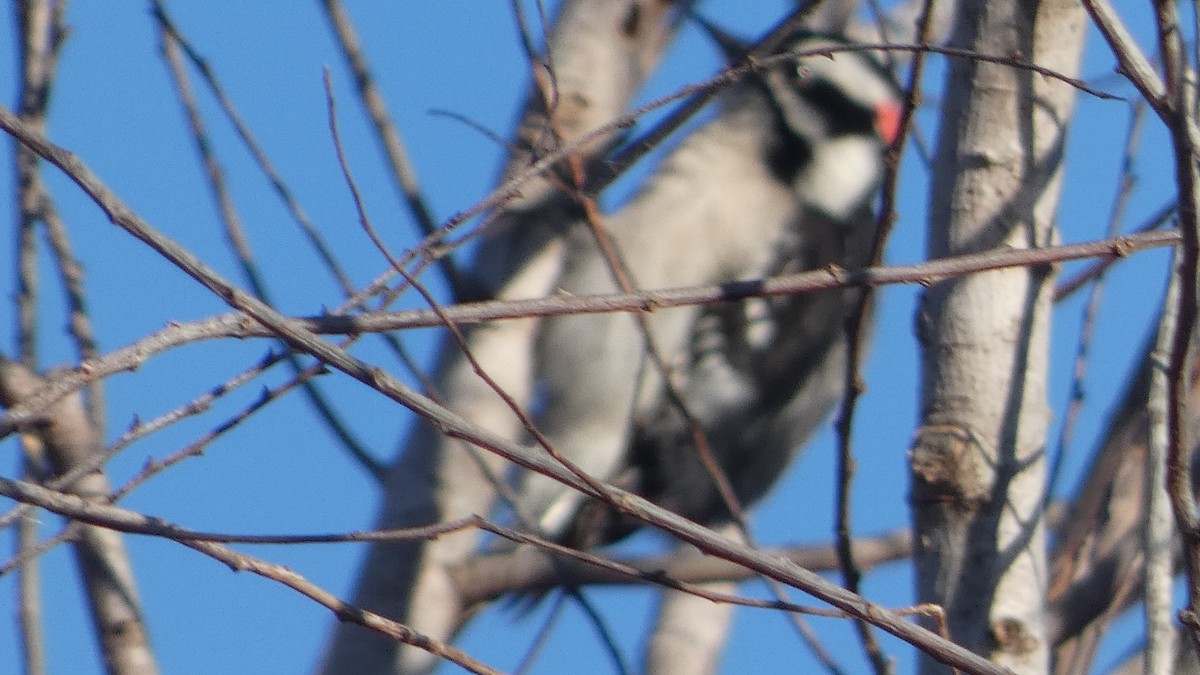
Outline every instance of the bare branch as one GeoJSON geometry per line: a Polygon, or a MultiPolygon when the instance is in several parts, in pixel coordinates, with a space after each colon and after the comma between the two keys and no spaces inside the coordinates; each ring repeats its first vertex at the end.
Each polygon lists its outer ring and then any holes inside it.
{"type": "MultiPolygon", "coordinates": [[[[74,549],[89,602],[95,633],[111,673],[115,675],[152,675],[159,672],[150,645],[131,564],[121,538],[114,531],[92,526],[81,527],[74,549]]],[[[66,472],[98,451],[99,445],[79,395],[75,395],[60,401],[47,411],[49,418],[47,423],[28,432],[38,435],[45,447],[46,455],[56,474],[66,472]]],[[[37,386],[37,376],[24,367],[0,358],[0,406],[19,401],[37,386]]],[[[107,479],[101,472],[87,474],[68,488],[75,494],[71,498],[83,504],[103,497],[109,490],[107,479]]]]}
{"type": "MultiPolygon", "coordinates": [[[[1181,240],[1177,230],[1161,230],[1086,243],[1023,249],[1004,248],[943,258],[913,265],[889,266],[858,271],[826,269],[756,281],[681,289],[580,297],[558,296],[525,300],[503,300],[442,307],[445,320],[432,310],[364,313],[349,317],[330,316],[290,318],[292,322],[315,334],[354,334],[442,326],[446,319],[461,326],[500,320],[576,313],[639,312],[660,308],[790,294],[862,285],[870,287],[901,283],[929,286],[967,274],[1096,257],[1118,260],[1141,250],[1175,245],[1181,240]]],[[[225,338],[274,337],[276,333],[242,315],[232,314],[193,323],[175,323],[133,344],[69,370],[48,375],[43,385],[0,418],[0,436],[10,434],[20,425],[36,418],[38,411],[89,382],[141,366],[151,356],[192,342],[225,338]]]]}
{"type": "MultiPolygon", "coordinates": [[[[579,562],[565,561],[557,565],[551,564],[546,552],[524,549],[512,553],[477,557],[457,567],[454,572],[455,579],[469,605],[491,601],[510,593],[539,593],[564,585],[630,584],[631,577],[642,580],[669,579],[696,584],[718,581],[744,581],[758,576],[746,568],[716,557],[667,555],[658,557],[618,560],[624,571],[592,564],[593,557],[571,550],[570,555],[578,557],[579,562]]],[[[898,531],[874,537],[858,537],[853,544],[856,559],[864,571],[911,555],[911,534],[907,531],[898,531]]],[[[787,548],[765,548],[764,553],[785,558],[799,566],[817,572],[837,570],[838,564],[836,546],[825,544],[787,548]]]]}
{"type": "MultiPolygon", "coordinates": [[[[437,227],[435,218],[423,194],[415,168],[409,158],[401,136],[378,89],[354,27],[341,3],[337,0],[323,0],[322,4],[347,64],[352,73],[364,108],[370,119],[380,145],[390,165],[393,179],[421,233],[425,236],[433,234],[437,227]]],[[[444,256],[438,259],[438,265],[450,286],[454,298],[460,300],[467,297],[466,284],[450,257],[444,256]]]]}

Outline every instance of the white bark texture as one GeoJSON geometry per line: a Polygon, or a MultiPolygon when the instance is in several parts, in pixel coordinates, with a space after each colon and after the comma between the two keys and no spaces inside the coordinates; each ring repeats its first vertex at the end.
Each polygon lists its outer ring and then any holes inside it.
{"type": "MultiPolygon", "coordinates": [[[[159,672],[143,617],[142,606],[132,565],[121,533],[100,526],[76,523],[77,535],[72,546],[79,572],[87,597],[95,634],[98,639],[106,671],[112,675],[155,675],[159,672]]],[[[56,475],[61,475],[90,459],[101,448],[80,394],[76,392],[62,399],[46,410],[47,423],[37,429],[35,438],[29,438],[27,442],[40,444],[56,475]]],[[[41,378],[16,362],[0,360],[0,405],[11,406],[28,397],[42,382],[41,378]]],[[[105,503],[112,490],[105,475],[97,470],[84,476],[69,486],[66,491],[86,499],[105,503]]]]}
{"type": "MultiPolygon", "coordinates": [[[[1019,673],[1046,673],[1050,658],[1043,627],[1046,582],[1045,529],[1042,510],[1045,481],[1044,445],[1049,417],[1046,392],[1051,270],[1030,268],[992,272],[954,280],[929,289],[923,300],[918,323],[923,357],[922,421],[910,456],[919,600],[944,606],[954,640],[1019,673]]],[[[930,209],[930,258],[1004,246],[1026,248],[1050,244],[1054,238],[1052,221],[1059,193],[1064,135],[1076,92],[1066,84],[1011,65],[957,59],[950,64],[930,209]]],[[[1069,75],[1077,73],[1085,22],[1081,7],[1068,0],[983,2],[962,2],[951,44],[990,55],[1021,58],[1069,75]]],[[[922,673],[946,673],[950,669],[923,657],[922,673]]]]}
{"type": "Polygon", "coordinates": [[[1147,413],[1149,427],[1144,485],[1144,519],[1145,571],[1143,577],[1146,637],[1144,671],[1146,675],[1173,672],[1176,658],[1176,636],[1174,616],[1173,586],[1175,577],[1176,537],[1175,523],[1167,490],[1168,424],[1169,394],[1168,369],[1170,346],[1175,333],[1180,275],[1175,265],[1164,301],[1157,340],[1150,357],[1152,371],[1147,413]]]}
{"type": "MultiPolygon", "coordinates": [[[[645,648],[643,671],[646,675],[714,675],[719,672],[720,661],[735,607],[679,591],[667,591],[662,594],[655,624],[645,648]]],[[[739,585],[735,582],[710,582],[703,585],[705,589],[713,592],[734,593],[739,585]]]]}
{"type": "MultiPolygon", "coordinates": [[[[679,591],[664,591],[661,597],[655,622],[645,647],[643,671],[646,675],[715,675],[719,670],[720,661],[736,607],[679,591]]],[[[703,584],[704,589],[712,592],[733,594],[739,583],[732,581],[716,581],[703,584]]],[[[734,539],[744,539],[736,525],[728,524],[715,529],[721,534],[734,539]]],[[[681,557],[703,557],[703,553],[694,547],[682,545],[675,553],[681,557]]]]}
{"type": "MultiPolygon", "coordinates": [[[[507,165],[504,178],[515,174],[547,150],[575,140],[620,115],[661,54],[674,26],[671,0],[566,1],[560,9],[549,45],[549,72],[537,64],[527,108],[517,133],[522,149],[530,151],[507,165]]],[[[398,461],[387,475],[378,528],[393,528],[423,525],[489,512],[497,495],[483,467],[495,475],[504,471],[503,463],[488,452],[447,437],[428,423],[417,422],[398,461]]],[[[401,621],[429,637],[446,641],[461,626],[464,610],[447,569],[471,556],[479,539],[474,531],[463,531],[434,540],[372,545],[359,575],[353,601],[357,605],[401,621]]],[[[561,264],[560,235],[575,218],[575,198],[554,188],[549,180],[540,179],[526,185],[487,230],[474,271],[480,293],[500,300],[547,296],[561,264]]],[[[522,424],[509,406],[476,372],[455,341],[448,337],[443,343],[432,395],[458,414],[490,432],[515,440],[522,436],[522,424]]],[[[504,321],[471,331],[466,338],[470,352],[497,385],[523,407],[531,397],[531,355],[535,321],[504,321]]],[[[338,625],[322,666],[325,673],[424,673],[437,666],[436,657],[414,648],[399,648],[393,641],[353,624],[338,625]]]]}

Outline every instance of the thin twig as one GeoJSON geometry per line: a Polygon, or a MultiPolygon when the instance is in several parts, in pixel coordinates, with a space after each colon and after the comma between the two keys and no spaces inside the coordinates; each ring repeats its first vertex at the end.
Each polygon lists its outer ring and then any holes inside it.
{"type": "Polygon", "coordinates": [[[547,644],[567,602],[568,596],[564,594],[556,597],[552,600],[552,605],[537,631],[531,644],[522,651],[522,657],[517,667],[513,669],[513,675],[527,675],[547,644]]]}
{"type": "MultiPolygon", "coordinates": [[[[550,551],[539,552],[523,549],[506,554],[477,556],[456,567],[452,575],[467,606],[491,601],[510,593],[527,594],[543,593],[561,585],[596,586],[625,585],[660,576],[695,584],[732,581],[739,582],[757,578],[753,572],[734,563],[710,556],[681,556],[674,552],[652,557],[621,558],[614,561],[638,572],[638,579],[631,581],[630,575],[616,569],[590,564],[590,558],[563,558],[550,551]]],[[[912,551],[911,531],[903,529],[878,535],[858,537],[854,543],[856,559],[867,569],[908,558],[912,551]]],[[[804,568],[819,572],[836,571],[839,565],[836,545],[823,543],[807,545],[800,544],[784,548],[764,548],[764,552],[785,558],[804,568]]]]}
{"type": "MultiPolygon", "coordinates": [[[[181,47],[217,99],[218,104],[291,216],[352,305],[356,306],[383,287],[382,282],[373,283],[363,292],[357,292],[348,274],[338,262],[327,242],[301,206],[299,201],[270,160],[266,152],[254,137],[208,62],[190,42],[170,17],[161,0],[156,0],[152,11],[161,26],[181,47]]],[[[406,348],[391,335],[385,333],[380,335],[384,342],[416,377],[422,377],[422,372],[414,364],[406,348]]],[[[348,439],[351,433],[338,420],[322,413],[339,439],[348,439]]],[[[323,397],[319,397],[313,400],[319,411],[329,409],[323,397]]],[[[351,447],[361,449],[361,443],[351,447]]]]}
{"type": "MultiPolygon", "coordinates": [[[[913,265],[891,266],[855,271],[825,269],[761,280],[636,293],[570,297],[558,295],[540,299],[471,303],[442,308],[442,315],[458,325],[487,322],[494,320],[579,313],[636,312],[669,307],[783,295],[861,285],[873,287],[899,283],[929,285],[971,273],[1097,257],[1119,259],[1142,250],[1178,245],[1181,234],[1173,228],[1085,243],[1029,249],[996,249],[979,253],[944,258],[913,265]]],[[[273,331],[238,313],[191,323],[174,324],[104,356],[48,376],[38,390],[0,417],[0,438],[11,433],[20,425],[35,422],[39,410],[92,381],[141,366],[153,355],[196,341],[229,338],[274,337],[273,331]]],[[[429,309],[364,314],[351,317],[329,316],[290,318],[297,326],[317,334],[350,334],[443,326],[443,316],[429,309]]]]}
{"type": "MultiPolygon", "coordinates": [[[[0,105],[0,127],[65,172],[106,214],[110,221],[144,243],[230,305],[271,329],[295,348],[312,355],[440,426],[450,437],[464,439],[491,450],[511,461],[552,478],[591,495],[593,487],[534,451],[479,428],[409,388],[390,374],[337,348],[227,281],[189,252],[142,220],[74,155],[48,141],[43,135],[21,123],[8,109],[0,105]]],[[[792,564],[746,548],[679,517],[632,494],[609,486],[601,486],[609,503],[619,503],[621,512],[664,529],[714,555],[729,556],[761,573],[793,585],[853,615],[864,618],[940,660],[973,673],[1001,673],[1006,671],[968,650],[947,642],[932,632],[904,621],[901,617],[792,564]]]]}
{"type": "MultiPolygon", "coordinates": [[[[861,374],[870,318],[875,302],[873,293],[866,289],[846,320],[845,337],[847,345],[844,395],[836,424],[839,448],[837,464],[836,498],[837,508],[835,529],[842,575],[847,588],[855,592],[859,590],[862,575],[853,557],[851,515],[851,488],[855,466],[853,454],[853,422],[858,400],[865,388],[861,374]]],[[[913,128],[921,97],[921,83],[927,50],[916,50],[913,57],[905,92],[898,133],[885,151],[880,206],[868,264],[876,266],[881,263],[886,245],[897,219],[895,203],[898,194],[900,161],[904,147],[913,128]]],[[[856,621],[855,625],[864,650],[877,675],[894,672],[894,664],[883,652],[867,622],[856,621]]],[[[918,44],[929,45],[934,0],[926,0],[917,22],[916,39],[918,44]]]]}
{"type": "MultiPolygon", "coordinates": [[[[214,146],[209,137],[180,56],[182,42],[177,30],[167,19],[160,3],[156,3],[155,10],[161,25],[161,47],[192,134],[199,160],[204,167],[207,181],[228,241],[247,281],[255,294],[269,304],[273,304],[266,281],[255,259],[232,197],[226,187],[224,172],[213,153],[214,146]]],[[[317,414],[355,463],[378,480],[380,476],[379,463],[352,431],[347,423],[311,379],[304,378],[302,388],[317,414]]],[[[315,231],[286,188],[220,88],[204,61],[193,53],[192,58],[200,67],[244,140],[293,212],[294,217],[305,231],[315,231]]],[[[298,355],[288,352],[284,356],[295,375],[306,369],[298,355]]],[[[346,284],[344,288],[350,293],[350,287],[339,267],[333,266],[335,276],[346,284]]],[[[323,241],[310,238],[319,244],[318,251],[323,247],[323,241]]]]}
{"type": "MultiPolygon", "coordinates": [[[[337,122],[336,105],[330,73],[326,70],[324,76],[329,128],[342,174],[358,215],[359,223],[376,248],[387,260],[392,269],[404,278],[407,285],[417,291],[435,314],[439,316],[441,326],[446,328],[475,372],[510,409],[530,433],[542,443],[550,454],[586,481],[593,480],[580,469],[561,456],[542,436],[520,404],[492,378],[474,356],[466,338],[454,321],[447,317],[442,306],[423,284],[405,269],[403,263],[394,256],[371,223],[365,205],[352,174],[341,140],[337,122]]],[[[516,510],[520,506],[513,501],[512,505],[516,510]]],[[[467,444],[473,453],[478,451],[467,444]]]]}
{"type": "MultiPolygon", "coordinates": [[[[18,230],[14,267],[16,271],[15,332],[19,360],[31,371],[38,369],[38,317],[39,287],[36,232],[39,223],[43,226],[66,297],[69,320],[67,324],[80,360],[97,357],[99,352],[88,313],[81,265],[74,255],[62,219],[43,180],[39,159],[27,148],[17,145],[13,151],[18,230]]],[[[41,0],[20,0],[12,8],[18,23],[13,29],[19,61],[18,116],[33,127],[44,132],[60,54],[68,33],[65,19],[66,3],[41,0]]],[[[32,675],[46,674],[45,638],[42,623],[42,605],[39,570],[35,558],[28,558],[20,565],[20,577],[16,588],[22,672],[32,675]]],[[[44,478],[50,472],[43,442],[32,434],[20,439],[22,472],[29,477],[44,478]]],[[[106,419],[103,383],[98,381],[88,384],[89,404],[86,409],[87,423],[96,435],[102,437],[106,419]]],[[[33,509],[28,509],[17,525],[17,557],[36,550],[39,519],[33,509]]],[[[111,642],[101,633],[97,638],[107,651],[111,642]]],[[[114,659],[113,672],[125,665],[124,659],[114,659]]]]}
{"type": "Polygon", "coordinates": [[[591,177],[594,182],[585,187],[588,194],[596,194],[609,185],[689,120],[730,84],[758,68],[795,58],[793,54],[777,55],[778,51],[785,39],[801,28],[809,15],[821,4],[821,0],[809,0],[794,10],[766,33],[744,56],[739,64],[729,67],[715,77],[701,83],[683,88],[675,93],[657,100],[630,114],[630,124],[643,113],[681,98],[688,98],[679,107],[651,129],[632,141],[606,161],[606,171],[591,177]]]}
{"type": "MultiPolygon", "coordinates": [[[[503,206],[520,195],[523,187],[537,177],[549,174],[554,166],[567,157],[610,136],[617,131],[631,126],[641,117],[672,102],[705,92],[715,92],[758,69],[805,56],[827,55],[840,51],[877,50],[928,51],[1003,63],[1016,68],[1028,69],[1048,77],[1066,82],[1100,98],[1120,99],[1115,96],[1089,88],[1081,81],[1018,59],[980,55],[947,48],[881,44],[836,47],[788,52],[756,60],[752,63],[729,69],[714,77],[682,88],[675,92],[650,102],[580,135],[575,140],[547,153],[511,175],[485,197],[466,209],[455,214],[408,252],[402,261],[406,264],[420,256],[433,261],[446,250],[460,246],[475,237],[495,216],[503,206]],[[488,213],[492,213],[470,231],[453,240],[448,239],[453,232],[476,217],[488,213]]],[[[374,294],[396,274],[389,269],[350,300],[351,304],[361,302],[361,298],[374,294]]],[[[608,185],[620,175],[620,171],[610,170],[587,186],[586,193],[594,194],[608,185]]],[[[630,145],[644,145],[643,141],[636,141],[630,145]]]]}
{"type": "Polygon", "coordinates": [[[1167,486],[1183,548],[1184,565],[1187,575],[1188,607],[1179,615],[1195,646],[1200,647],[1200,550],[1200,522],[1197,517],[1190,462],[1192,446],[1188,426],[1189,417],[1190,366],[1194,348],[1194,335],[1197,319],[1197,281],[1200,274],[1200,222],[1198,218],[1200,182],[1195,161],[1197,147],[1196,138],[1190,132],[1194,121],[1191,116],[1192,93],[1187,76],[1188,67],[1174,3],[1156,3],[1156,20],[1166,88],[1164,96],[1156,102],[1150,101],[1166,125],[1172,141],[1179,204],[1178,210],[1182,243],[1177,250],[1180,285],[1175,328],[1167,371],[1169,412],[1168,421],[1167,486]]]}
{"type": "Polygon", "coordinates": [[[1177,645],[1172,606],[1175,549],[1171,504],[1165,489],[1168,446],[1167,421],[1169,417],[1168,364],[1174,333],[1181,274],[1171,274],[1163,305],[1163,309],[1155,345],[1149,356],[1151,370],[1149,392],[1146,405],[1147,434],[1142,511],[1143,528],[1142,539],[1145,555],[1141,589],[1145,606],[1144,621],[1146,638],[1145,651],[1146,673],[1169,673],[1174,668],[1177,645]]]}
{"type": "MultiPolygon", "coordinates": [[[[86,595],[94,633],[110,673],[117,675],[128,675],[157,672],[156,659],[148,639],[148,631],[133,569],[123,538],[117,532],[85,523],[79,530],[73,545],[78,563],[78,573],[86,595]]],[[[63,473],[97,453],[102,444],[87,416],[82,395],[77,393],[54,404],[47,412],[47,423],[29,431],[44,449],[47,466],[55,473],[63,473]]],[[[40,384],[40,378],[32,369],[0,358],[0,405],[10,405],[26,396],[40,384]]],[[[108,479],[102,472],[92,472],[70,487],[73,497],[86,504],[99,503],[110,490],[108,479]]]]}
{"type": "MultiPolygon", "coordinates": [[[[1084,308],[1075,358],[1070,395],[1061,431],[1048,476],[1046,493],[1046,500],[1052,499],[1069,448],[1074,436],[1074,430],[1084,403],[1084,391],[1091,344],[1103,289],[1103,269],[1095,276],[1084,308]]],[[[1126,208],[1136,183],[1136,177],[1133,171],[1135,154],[1139,145],[1145,106],[1144,102],[1138,101],[1132,106],[1118,188],[1111,210],[1106,236],[1113,237],[1120,231],[1126,208]]]]}
{"type": "Polygon", "coordinates": [[[161,537],[183,542],[235,543],[273,545],[336,543],[373,541],[400,541],[435,537],[479,525],[476,519],[468,518],[421,527],[361,532],[326,534],[242,535],[223,532],[211,532],[191,530],[159,518],[147,516],[100,501],[87,500],[79,496],[0,476],[0,495],[24,503],[33,504],[69,519],[124,533],[161,537]]]}
{"type": "MultiPolygon", "coordinates": [[[[426,200],[414,167],[409,157],[401,136],[393,121],[384,99],[378,89],[352,22],[339,0],[323,0],[322,4],[347,64],[353,75],[362,104],[391,169],[392,176],[404,202],[423,236],[430,237],[437,229],[436,221],[426,200]]],[[[450,256],[442,256],[438,258],[438,266],[445,277],[454,298],[461,299],[467,297],[466,286],[459,271],[450,256]]]]}
{"type": "MultiPolygon", "coordinates": [[[[1095,262],[1075,275],[1059,283],[1055,289],[1053,298],[1055,303],[1061,302],[1106,272],[1108,268],[1116,262],[1119,258],[1107,258],[1095,262]]],[[[1155,230],[1168,225],[1176,212],[1177,202],[1173,199],[1147,217],[1133,233],[1138,234],[1155,230]]]]}
{"type": "MultiPolygon", "coordinates": [[[[236,552],[223,545],[209,541],[181,540],[184,545],[226,564],[233,571],[247,571],[278,583],[296,591],[333,611],[340,620],[354,622],[399,641],[419,647],[459,665],[470,672],[488,675],[499,675],[496,671],[474,659],[461,650],[428,637],[394,621],[346,603],[327,591],[309,581],[291,569],[236,552]]],[[[136,513],[114,507],[107,507],[110,511],[110,527],[117,522],[127,524],[131,529],[155,522],[136,513]]]]}

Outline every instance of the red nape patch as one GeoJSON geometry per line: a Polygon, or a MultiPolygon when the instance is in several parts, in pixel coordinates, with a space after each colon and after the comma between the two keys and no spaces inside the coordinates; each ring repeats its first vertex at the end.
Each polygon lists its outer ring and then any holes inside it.
{"type": "Polygon", "coordinates": [[[891,145],[899,135],[902,112],[902,107],[899,103],[890,102],[879,105],[876,110],[875,125],[877,132],[886,145],[891,145]]]}

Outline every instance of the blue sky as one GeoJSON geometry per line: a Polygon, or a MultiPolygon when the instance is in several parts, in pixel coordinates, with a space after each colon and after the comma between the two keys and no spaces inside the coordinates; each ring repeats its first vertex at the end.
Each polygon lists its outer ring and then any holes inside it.
{"type": "MultiPolygon", "coordinates": [[[[386,265],[361,231],[338,170],[325,120],[322,67],[332,67],[346,149],[375,226],[396,250],[412,243],[415,229],[395,196],[317,3],[180,2],[171,6],[177,23],[211,63],[256,135],[358,284],[373,278],[386,265]]],[[[50,138],[81,156],[140,215],[231,278],[243,282],[226,246],[158,52],[158,39],[146,3],[73,3],[68,10],[72,33],[63,54],[50,124],[50,138]]],[[[438,218],[445,218],[484,197],[498,170],[502,149],[466,125],[429,111],[447,109],[506,135],[524,94],[526,70],[507,3],[349,3],[369,57],[438,218]]],[[[295,396],[274,405],[194,458],[138,489],[122,505],[196,529],[248,533],[338,532],[370,527],[376,505],[374,484],[344,458],[302,399],[295,396]]],[[[266,580],[239,574],[172,542],[130,537],[128,541],[163,673],[208,673],[217,662],[225,672],[302,672],[311,667],[330,622],[328,611],[266,580]]],[[[85,266],[93,320],[104,352],[126,345],[172,321],[193,320],[227,311],[221,302],[118,229],[54,170],[46,173],[85,266]]],[[[867,534],[902,527],[907,521],[905,454],[915,421],[916,349],[911,330],[916,288],[898,287],[885,290],[857,431],[856,530],[867,534]]],[[[204,90],[199,97],[250,240],[280,309],[310,315],[339,302],[339,294],[204,90]]],[[[1151,251],[1124,261],[1108,277],[1087,386],[1089,398],[1062,486],[1071,488],[1158,307],[1167,255],[1151,251]]],[[[110,441],[130,424],[171,410],[250,365],[270,348],[264,341],[202,343],[156,357],[136,372],[108,380],[110,441]]],[[[1107,225],[1128,116],[1126,103],[1082,98],[1072,137],[1060,226],[1066,242],[1099,239],[1107,225]]],[[[756,532],[764,544],[828,540],[832,527],[833,435],[825,430],[756,516],[756,532]]],[[[68,551],[61,547],[42,558],[51,673],[100,672],[68,551]]],[[[735,626],[725,672],[804,672],[810,662],[783,619],[765,612],[742,611],[735,626]]],[[[406,411],[343,376],[329,375],[320,381],[365,442],[381,457],[391,457],[411,418],[406,411]]],[[[113,483],[122,483],[149,458],[168,455],[255,399],[260,387],[284,381],[282,371],[219,402],[207,416],[182,423],[131,448],[110,466],[113,483]]],[[[343,545],[244,548],[250,553],[285,565],[345,597],[361,547],[343,545]]],[[[461,645],[494,667],[511,670],[540,622],[492,609],[463,635],[461,645]]],[[[915,156],[908,156],[890,262],[913,262],[924,258],[926,175],[915,156]]],[[[1150,119],[1135,167],[1139,182],[1130,207],[1129,227],[1164,203],[1173,191],[1162,129],[1150,119]]],[[[646,89],[647,99],[709,75],[719,67],[715,51],[689,27],[646,89]]],[[[605,665],[600,647],[571,608],[534,673],[605,665]]],[[[652,596],[643,590],[592,591],[634,660],[652,596]]],[[[1065,302],[1056,312],[1052,398],[1057,426],[1063,417],[1082,297],[1065,302]]],[[[73,359],[52,267],[43,256],[42,365],[53,366],[73,359]]],[[[747,35],[757,35],[785,11],[788,3],[708,0],[701,7],[720,24],[747,35]]],[[[864,593],[881,604],[899,607],[912,601],[907,568],[899,565],[869,574],[864,593]]],[[[852,673],[864,667],[848,623],[817,619],[812,622],[852,673]]],[[[935,63],[921,125],[926,138],[933,139],[941,66],[935,63]]],[[[1111,57],[1092,34],[1084,74],[1098,77],[1112,72],[1111,57]]],[[[14,104],[15,61],[10,39],[0,55],[5,104],[14,104]]],[[[0,628],[0,672],[15,667],[16,637],[10,621],[0,628]]],[[[369,339],[354,353],[400,374],[404,369],[369,339]]],[[[402,336],[421,358],[429,356],[432,331],[402,336]]],[[[910,650],[884,640],[903,672],[911,672],[910,650]]],[[[607,197],[617,203],[652,163],[646,163],[607,197]]],[[[14,345],[11,313],[0,313],[0,345],[14,345]]],[[[14,577],[0,577],[0,607],[12,607],[14,577]]],[[[11,163],[0,164],[0,189],[11,195],[11,163]]],[[[16,471],[15,445],[5,441],[5,473],[16,471]]],[[[1133,91],[1110,76],[1102,88],[1127,96],[1133,91]]],[[[0,35],[13,36],[12,13],[0,13],[0,35]]],[[[0,274],[2,297],[13,296],[13,273],[0,274]]],[[[0,227],[12,232],[12,208],[0,213],[0,227]]],[[[1131,644],[1134,634],[1126,630],[1108,652],[1131,644]]],[[[656,545],[654,537],[641,537],[632,545],[642,551],[656,545]]],[[[46,515],[41,532],[53,535],[59,522],[46,515]]],[[[11,261],[12,236],[5,236],[0,252],[11,261]]],[[[12,552],[6,536],[0,558],[12,552]]]]}

